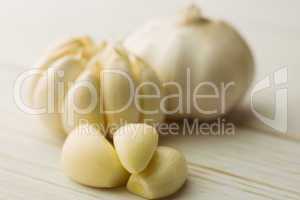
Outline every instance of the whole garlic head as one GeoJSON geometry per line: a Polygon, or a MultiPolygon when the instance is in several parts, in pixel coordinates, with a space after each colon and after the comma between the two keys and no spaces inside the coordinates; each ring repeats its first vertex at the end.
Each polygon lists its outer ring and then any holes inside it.
{"type": "Polygon", "coordinates": [[[181,11],[178,15],[173,17],[155,20],[145,24],[142,28],[127,37],[124,42],[125,48],[143,59],[153,67],[162,81],[167,93],[167,104],[168,114],[171,118],[186,117],[195,117],[205,120],[213,119],[226,113],[232,109],[241,99],[250,85],[254,74],[254,60],[248,45],[238,32],[230,25],[226,22],[205,18],[197,7],[193,5],[181,11]],[[165,83],[174,83],[179,84],[179,88],[173,84],[165,85],[165,83]]]}

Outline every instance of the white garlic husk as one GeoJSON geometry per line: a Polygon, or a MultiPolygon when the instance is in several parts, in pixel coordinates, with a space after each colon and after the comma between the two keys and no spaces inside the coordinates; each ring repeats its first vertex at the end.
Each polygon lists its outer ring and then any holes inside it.
{"type": "Polygon", "coordinates": [[[202,120],[209,120],[214,119],[225,114],[238,104],[246,92],[250,85],[253,78],[254,70],[254,62],[252,54],[246,42],[238,32],[230,25],[223,21],[209,19],[204,17],[201,12],[196,6],[192,5],[180,12],[178,16],[155,20],[145,24],[142,28],[127,37],[124,42],[125,48],[134,54],[140,57],[153,67],[162,81],[167,93],[166,97],[168,116],[172,118],[180,118],[185,117],[194,118],[198,118],[202,120]],[[174,86],[167,85],[165,84],[174,82],[180,85],[181,90],[174,86]]]}

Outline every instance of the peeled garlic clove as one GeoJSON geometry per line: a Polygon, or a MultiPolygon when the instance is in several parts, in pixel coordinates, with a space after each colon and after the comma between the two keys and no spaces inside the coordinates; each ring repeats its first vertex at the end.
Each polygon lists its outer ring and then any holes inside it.
{"type": "Polygon", "coordinates": [[[122,127],[116,131],[113,137],[114,143],[115,148],[117,153],[124,168],[131,173],[138,173],[142,171],[146,168],[150,161],[157,147],[158,143],[158,134],[154,127],[150,126],[146,124],[129,124],[122,127]]]}
{"type": "MultiPolygon", "coordinates": [[[[133,123],[139,121],[140,115],[135,105],[134,100],[134,91],[137,83],[133,80],[131,71],[130,70],[130,64],[126,57],[113,46],[109,45],[96,57],[98,58],[102,68],[101,77],[101,84],[103,91],[104,111],[106,119],[106,122],[108,129],[116,129],[120,125],[124,123],[133,123]]],[[[110,134],[113,134],[114,130],[111,130],[110,134]]]]}
{"type": "Polygon", "coordinates": [[[148,167],[142,172],[138,174],[133,174],[131,175],[127,184],[127,189],[131,192],[138,195],[148,199],[156,199],[168,196],[174,193],[180,189],[186,181],[187,175],[187,165],[184,157],[181,153],[176,150],[172,148],[166,147],[158,147],[148,167]]]}
{"type": "Polygon", "coordinates": [[[163,84],[172,82],[177,83],[181,90],[174,86],[166,86],[166,96],[171,98],[166,99],[167,108],[169,117],[174,118],[186,117],[207,120],[214,119],[227,113],[238,103],[245,94],[250,85],[253,78],[254,70],[254,60],[248,45],[241,35],[232,26],[225,22],[206,18],[196,6],[190,6],[174,17],[160,19],[146,23],[143,27],[127,37],[123,44],[127,50],[140,57],[147,63],[154,68],[163,84]],[[210,94],[211,98],[203,97],[210,94]],[[198,98],[197,95],[204,95],[198,98]]]}
{"type": "Polygon", "coordinates": [[[128,172],[122,167],[118,157],[113,147],[99,131],[89,125],[85,125],[79,127],[70,133],[64,144],[62,152],[62,163],[64,172],[72,179],[84,185],[95,187],[107,188],[121,186],[125,184],[129,176],[128,172]]]}
{"type": "Polygon", "coordinates": [[[101,97],[102,94],[100,84],[100,72],[101,66],[96,61],[92,60],[85,69],[80,75],[68,92],[65,101],[65,108],[62,117],[65,132],[68,133],[76,127],[82,124],[87,123],[92,124],[98,127],[102,130],[105,130],[105,118],[103,112],[103,103],[101,97]]]}
{"type": "Polygon", "coordinates": [[[63,112],[64,102],[65,95],[68,90],[71,81],[75,80],[84,68],[85,64],[82,60],[72,56],[66,56],[53,63],[51,66],[51,71],[45,71],[43,75],[37,83],[33,96],[33,103],[34,107],[39,108],[44,108],[46,111],[39,115],[39,116],[48,128],[49,127],[53,130],[63,131],[61,119],[61,113],[63,112]]]}
{"type": "Polygon", "coordinates": [[[161,101],[165,94],[165,93],[160,80],[159,80],[157,75],[154,70],[141,59],[133,55],[128,52],[126,52],[130,61],[134,79],[138,82],[137,90],[136,95],[136,100],[139,112],[141,113],[141,122],[146,123],[151,125],[155,125],[155,124],[163,121],[165,116],[161,108],[161,101]]]}

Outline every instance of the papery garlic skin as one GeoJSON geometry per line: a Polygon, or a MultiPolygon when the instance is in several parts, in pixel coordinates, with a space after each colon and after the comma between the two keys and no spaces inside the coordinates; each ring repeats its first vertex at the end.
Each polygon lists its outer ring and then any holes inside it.
{"type": "MultiPolygon", "coordinates": [[[[183,92],[179,94],[179,98],[173,98],[168,101],[167,106],[169,113],[166,113],[172,118],[180,118],[184,117],[195,118],[206,120],[214,119],[229,112],[241,99],[245,94],[250,85],[253,78],[254,70],[254,60],[248,45],[238,32],[230,25],[225,22],[208,19],[202,16],[201,12],[196,6],[190,6],[181,12],[178,16],[152,21],[148,23],[140,29],[128,36],[124,43],[125,48],[134,54],[142,58],[154,68],[163,84],[174,81],[179,84],[183,92]],[[210,95],[219,94],[218,97],[197,98],[196,94],[203,95],[210,95]],[[190,90],[187,89],[190,83],[190,90]],[[182,102],[179,100],[182,95],[182,102]]],[[[178,89],[174,87],[165,87],[167,95],[178,94],[178,89]]]]}
{"type": "Polygon", "coordinates": [[[186,161],[183,155],[178,151],[172,148],[168,147],[158,147],[150,163],[146,169],[142,172],[138,174],[132,174],[129,179],[127,185],[127,189],[131,192],[147,199],[156,199],[165,197],[170,195],[174,193],[180,189],[186,181],[187,175],[187,166],[186,161]]]}
{"type": "Polygon", "coordinates": [[[155,128],[146,124],[140,123],[138,124],[130,124],[123,126],[114,133],[113,139],[115,148],[117,153],[124,168],[131,173],[138,173],[142,171],[146,168],[150,161],[153,155],[156,150],[158,143],[158,134],[155,128]]]}
{"type": "Polygon", "coordinates": [[[115,151],[113,147],[99,131],[89,125],[85,125],[77,128],[72,131],[67,138],[64,144],[62,152],[62,164],[64,172],[72,179],[81,184],[94,187],[104,188],[108,188],[121,186],[125,184],[128,179],[129,175],[127,171],[123,168],[115,151]]]}

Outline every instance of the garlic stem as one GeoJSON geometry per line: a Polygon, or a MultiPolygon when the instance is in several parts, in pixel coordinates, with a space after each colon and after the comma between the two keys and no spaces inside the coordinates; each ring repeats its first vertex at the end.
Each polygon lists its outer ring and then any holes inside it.
{"type": "Polygon", "coordinates": [[[196,22],[204,19],[200,8],[194,4],[190,4],[185,8],[182,10],[181,10],[179,14],[181,19],[180,21],[185,24],[190,23],[196,22]]]}

